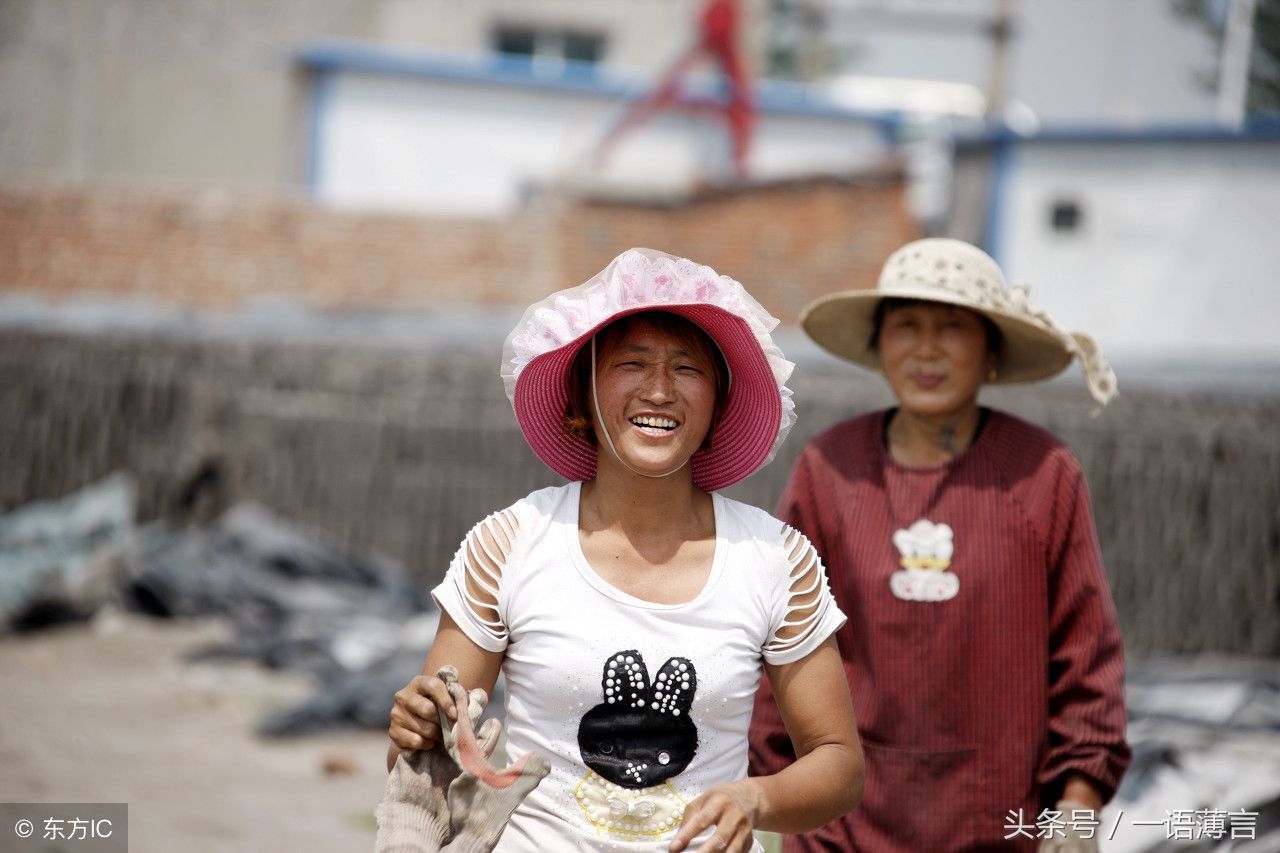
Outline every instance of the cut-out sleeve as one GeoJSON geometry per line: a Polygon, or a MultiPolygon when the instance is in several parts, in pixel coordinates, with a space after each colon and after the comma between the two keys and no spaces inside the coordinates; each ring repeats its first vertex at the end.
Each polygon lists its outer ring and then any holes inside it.
{"type": "Polygon", "coordinates": [[[501,599],[503,576],[516,539],[519,523],[513,509],[505,509],[484,519],[468,533],[455,555],[443,581],[431,592],[437,605],[451,616],[467,636],[479,646],[490,651],[503,651],[508,643],[508,632],[502,616],[501,599]]]}
{"type": "Polygon", "coordinates": [[[779,595],[772,629],[763,649],[763,656],[771,665],[794,662],[808,655],[845,622],[845,617],[836,604],[828,587],[824,566],[816,551],[804,535],[784,524],[781,533],[781,546],[785,561],[786,589],[779,595]]]}

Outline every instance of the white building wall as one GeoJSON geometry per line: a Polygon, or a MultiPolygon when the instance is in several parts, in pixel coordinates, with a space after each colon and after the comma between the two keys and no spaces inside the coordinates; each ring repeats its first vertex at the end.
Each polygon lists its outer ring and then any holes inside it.
{"type": "MultiPolygon", "coordinates": [[[[1175,13],[1172,0],[1018,0],[1010,5],[1014,24],[1007,44],[1006,97],[1026,104],[1044,124],[1142,125],[1215,120],[1216,92],[1202,81],[1219,64],[1215,40],[1196,23],[1175,13]]],[[[992,0],[826,0],[830,30],[824,35],[840,58],[837,69],[845,74],[939,80],[973,84],[986,91],[991,86],[995,45],[989,26],[1000,4],[992,0]]]]}
{"type": "Polygon", "coordinates": [[[1023,0],[1012,50],[1010,95],[1026,102],[1046,123],[1088,123],[1130,126],[1183,122],[1209,122],[1216,118],[1216,91],[1203,83],[1204,77],[1215,70],[1218,61],[1213,38],[1192,21],[1175,14],[1170,0],[1023,0]]]}
{"type": "MultiPolygon", "coordinates": [[[[590,152],[624,110],[627,100],[618,94],[425,76],[406,76],[350,70],[330,72],[318,93],[314,140],[313,190],[320,199],[343,206],[402,209],[456,215],[502,216],[518,206],[526,189],[568,179],[643,195],[668,195],[687,191],[699,179],[723,176],[728,164],[727,128],[721,118],[667,110],[620,138],[601,171],[591,167],[590,152]]],[[[888,146],[874,122],[843,113],[773,111],[760,113],[749,164],[751,178],[758,180],[831,173],[848,174],[881,163],[888,146]]]]}
{"type": "Polygon", "coordinates": [[[1277,142],[1155,140],[1148,142],[1023,142],[1016,148],[1003,185],[995,250],[1012,280],[1032,283],[1031,299],[1070,330],[1090,331],[1109,354],[1187,361],[1202,355],[1219,358],[1280,358],[1280,146],[1277,142]],[[1052,205],[1063,198],[1077,200],[1082,216],[1078,230],[1055,232],[1050,221],[1052,205]]]}

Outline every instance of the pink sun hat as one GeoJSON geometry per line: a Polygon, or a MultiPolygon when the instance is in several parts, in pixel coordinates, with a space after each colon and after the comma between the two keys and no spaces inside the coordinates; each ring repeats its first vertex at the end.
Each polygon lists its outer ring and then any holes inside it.
{"type": "Polygon", "coordinates": [[[617,256],[606,268],[581,285],[557,292],[529,307],[506,340],[500,373],[521,429],[531,448],[553,471],[570,480],[591,480],[596,474],[597,448],[564,428],[568,374],[576,353],[600,330],[613,321],[638,312],[660,310],[679,315],[695,323],[713,339],[723,355],[731,376],[724,409],[708,450],[699,450],[691,460],[694,484],[707,491],[722,489],[747,477],[771,460],[796,420],[791,390],[784,385],[794,368],[769,336],[778,323],[737,281],[696,262],[651,249],[633,248],[617,256]]]}

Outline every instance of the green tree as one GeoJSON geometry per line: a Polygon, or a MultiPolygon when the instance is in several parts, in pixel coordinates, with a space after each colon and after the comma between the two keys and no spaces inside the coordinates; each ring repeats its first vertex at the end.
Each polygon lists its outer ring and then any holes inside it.
{"type": "MultiPolygon", "coordinates": [[[[1246,115],[1280,116],[1280,0],[1255,0],[1245,105],[1246,115]]],[[[1197,23],[1214,39],[1216,45],[1221,48],[1228,12],[1233,0],[1170,0],[1173,10],[1179,15],[1197,23]]],[[[1219,86],[1218,67],[1204,70],[1197,76],[1207,88],[1215,89],[1219,86]]]]}
{"type": "Polygon", "coordinates": [[[1250,65],[1249,87],[1246,99],[1246,111],[1251,114],[1280,115],[1280,0],[1258,0],[1253,25],[1253,41],[1250,65]]]}

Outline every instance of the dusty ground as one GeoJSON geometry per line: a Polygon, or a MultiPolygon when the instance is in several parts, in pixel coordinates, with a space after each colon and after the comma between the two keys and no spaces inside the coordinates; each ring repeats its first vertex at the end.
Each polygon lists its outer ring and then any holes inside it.
{"type": "Polygon", "coordinates": [[[0,802],[129,802],[130,851],[136,853],[182,851],[368,851],[374,842],[373,808],[382,794],[385,738],[381,733],[343,733],[280,741],[259,740],[252,729],[261,712],[306,697],[312,688],[305,679],[234,662],[186,662],[185,655],[223,636],[223,627],[217,622],[164,622],[106,612],[89,624],[0,640],[0,802]]]}

